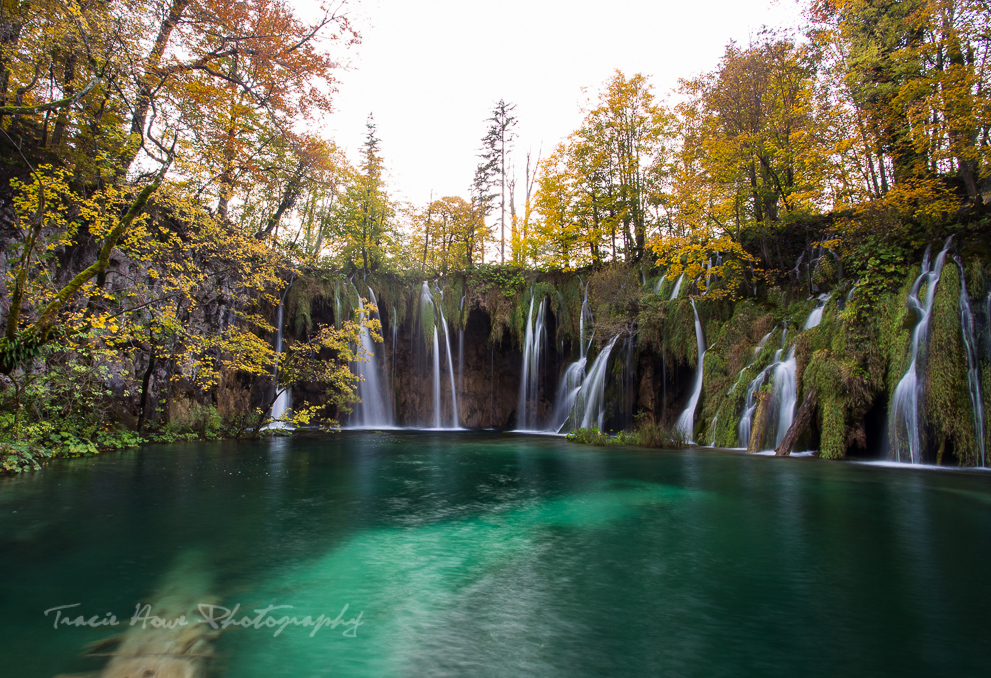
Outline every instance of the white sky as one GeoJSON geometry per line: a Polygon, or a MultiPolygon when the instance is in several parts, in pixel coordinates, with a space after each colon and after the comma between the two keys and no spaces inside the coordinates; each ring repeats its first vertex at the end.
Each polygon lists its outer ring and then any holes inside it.
{"type": "Polygon", "coordinates": [[[708,0],[670,1],[501,0],[483,3],[470,0],[350,0],[348,12],[363,41],[342,57],[350,62],[351,70],[339,72],[340,86],[324,135],[336,140],[356,163],[369,112],[374,113],[392,196],[422,206],[432,196],[459,195],[466,198],[478,159],[477,155],[494,103],[501,98],[517,105],[516,161],[518,186],[522,187],[526,151],[542,147],[544,156],[580,124],[585,94],[592,99],[617,67],[629,76],[639,72],[650,78],[657,96],[662,99],[677,86],[677,80],[714,68],[730,39],[745,45],[761,26],[794,27],[800,23],[800,7],[795,0],[708,0]]]}

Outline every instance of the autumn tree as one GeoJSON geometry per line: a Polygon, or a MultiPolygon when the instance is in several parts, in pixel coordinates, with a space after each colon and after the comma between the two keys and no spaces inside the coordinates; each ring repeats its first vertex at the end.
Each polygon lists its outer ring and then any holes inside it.
{"type": "Polygon", "coordinates": [[[777,235],[778,224],[823,208],[829,156],[832,152],[829,130],[824,124],[826,104],[822,102],[815,80],[815,53],[786,39],[768,33],[745,49],[729,44],[716,71],[682,82],[683,103],[678,107],[679,131],[682,141],[671,176],[673,231],[682,236],[692,231],[714,229],[732,235],[738,243],[743,238],[759,241],[767,261],[769,241],[777,235]]]}
{"type": "Polygon", "coordinates": [[[664,202],[663,190],[670,154],[670,116],[655,101],[646,77],[639,74],[628,78],[618,70],[605,85],[597,103],[587,111],[582,125],[543,162],[535,200],[536,208],[542,220],[540,229],[545,239],[556,240],[551,250],[561,253],[577,244],[592,263],[608,259],[637,261],[644,255],[649,231],[660,224],[658,207],[664,202]]]}
{"type": "Polygon", "coordinates": [[[986,3],[968,0],[916,0],[894,4],[863,0],[822,0],[811,5],[809,14],[814,26],[812,38],[824,49],[835,89],[848,95],[851,142],[864,147],[861,163],[871,194],[908,215],[951,214],[962,199],[973,209],[983,206],[983,187],[988,177],[988,131],[991,127],[984,95],[989,84],[987,37],[991,18],[986,3]],[[951,178],[956,199],[947,189],[945,178],[951,178]]]}

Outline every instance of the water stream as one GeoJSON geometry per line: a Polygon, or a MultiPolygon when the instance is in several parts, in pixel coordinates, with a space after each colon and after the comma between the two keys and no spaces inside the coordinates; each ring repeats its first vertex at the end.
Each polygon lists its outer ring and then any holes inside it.
{"type": "Polygon", "coordinates": [[[967,373],[968,393],[970,397],[978,457],[980,466],[986,466],[986,443],[984,433],[984,407],[980,384],[979,363],[974,316],[966,286],[965,271],[962,262],[958,257],[954,257],[955,261],[959,269],[961,290],[959,300],[959,307],[961,319],[961,334],[967,358],[967,373]]]}
{"type": "Polygon", "coordinates": [[[889,457],[896,461],[915,464],[922,463],[921,414],[921,402],[923,398],[923,382],[918,378],[924,367],[928,345],[928,331],[935,292],[952,239],[952,236],[946,242],[932,266],[930,266],[930,248],[926,250],[920,274],[914,283],[908,296],[907,305],[918,317],[911,337],[911,363],[896,388],[889,407],[888,421],[889,425],[889,457]],[[920,300],[919,293],[925,284],[925,300],[920,300]]]}
{"type": "Polygon", "coordinates": [[[278,383],[279,373],[279,363],[283,348],[284,310],[286,297],[293,281],[292,278],[281,296],[277,310],[276,325],[275,354],[273,370],[273,384],[277,392],[269,413],[271,421],[261,428],[263,430],[278,429],[293,430],[295,426],[282,420],[290,411],[292,400],[292,391],[291,387],[280,388],[278,383]]]}
{"type": "MultiPolygon", "coordinates": [[[[359,335],[362,353],[362,358],[355,365],[359,380],[357,388],[357,394],[360,400],[356,405],[350,422],[354,426],[369,428],[391,427],[395,425],[391,395],[384,386],[390,382],[384,373],[386,361],[380,360],[380,351],[376,346],[367,328],[362,327],[359,335]]],[[[378,305],[372,287],[368,286],[369,302],[378,305]]],[[[355,292],[358,296],[359,310],[363,312],[365,308],[363,300],[355,285],[355,292]]]]}
{"type": "Polygon", "coordinates": [[[702,391],[704,375],[704,361],[706,350],[702,327],[695,304],[694,299],[691,303],[695,317],[695,328],[697,344],[697,367],[692,394],[685,409],[681,414],[676,424],[676,429],[684,434],[690,441],[694,442],[694,415],[702,391]]]}
{"type": "Polygon", "coordinates": [[[539,385],[541,362],[546,342],[545,313],[546,303],[544,296],[537,302],[532,291],[525,331],[519,395],[517,413],[517,429],[534,431],[539,429],[538,418],[539,385]]]}

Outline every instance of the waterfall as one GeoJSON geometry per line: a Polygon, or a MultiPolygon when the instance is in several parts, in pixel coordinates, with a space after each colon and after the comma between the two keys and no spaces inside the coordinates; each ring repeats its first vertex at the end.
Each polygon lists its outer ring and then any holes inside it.
{"type": "Polygon", "coordinates": [[[591,322],[591,313],[588,307],[588,284],[585,283],[579,321],[579,334],[580,332],[579,345],[580,357],[585,358],[591,345],[591,335],[587,343],[585,341],[585,322],[587,317],[591,322]]]}
{"type": "Polygon", "coordinates": [[[794,274],[796,283],[801,277],[801,272],[800,268],[803,260],[805,252],[803,251],[798,258],[795,266],[790,272],[790,274],[794,274]]]}
{"type": "Polygon", "coordinates": [[[618,338],[617,334],[599,354],[593,363],[576,396],[572,417],[574,421],[579,422],[581,428],[595,427],[601,430],[605,414],[604,392],[607,370],[607,366],[611,352],[618,338]]]}
{"type": "Polygon", "coordinates": [[[981,466],[986,467],[982,394],[980,390],[980,377],[974,317],[969,296],[966,287],[964,267],[959,257],[954,257],[960,272],[960,281],[961,289],[959,301],[959,306],[961,318],[961,333],[967,357],[968,375],[968,389],[971,400],[976,442],[981,466]]]}
{"type": "Polygon", "coordinates": [[[433,361],[433,385],[434,407],[434,428],[441,428],[441,409],[442,411],[440,380],[440,365],[439,352],[438,331],[435,323],[433,328],[432,337],[433,361]]]}
{"type": "MultiPolygon", "coordinates": [[[[375,351],[374,342],[367,328],[363,326],[359,335],[362,354],[356,364],[356,370],[359,377],[357,392],[359,399],[351,419],[352,424],[365,428],[394,427],[391,397],[383,387],[381,370],[385,370],[385,362],[380,363],[375,351]]],[[[365,309],[364,303],[355,285],[360,312],[365,309]]],[[[369,285],[368,290],[371,303],[378,305],[373,291],[369,285]]],[[[370,311],[368,319],[372,319],[370,311]]],[[[389,383],[387,377],[384,382],[389,383]]]]}
{"type": "Polygon", "coordinates": [[[694,442],[694,414],[701,394],[703,383],[703,367],[706,348],[701,323],[693,299],[692,306],[695,317],[695,326],[697,342],[698,358],[697,372],[692,395],[687,406],[680,416],[676,425],[677,429],[686,435],[690,442],[694,442]]]}
{"type": "Polygon", "coordinates": [[[539,394],[539,372],[546,331],[544,320],[546,303],[542,296],[537,306],[536,319],[534,315],[535,296],[532,292],[525,333],[523,356],[518,406],[517,430],[537,430],[537,413],[539,394]]]}
{"type": "Polygon", "coordinates": [[[683,272],[678,278],[669,300],[674,300],[678,297],[681,287],[684,276],[683,272]]]}
{"type": "Polygon", "coordinates": [[[459,347],[458,368],[458,392],[464,395],[464,319],[465,321],[464,310],[465,296],[463,293],[459,307],[458,330],[458,343],[459,347]]]}
{"type": "Polygon", "coordinates": [[[928,329],[937,284],[941,274],[946,255],[952,240],[952,235],[946,242],[943,249],[938,255],[934,266],[930,268],[931,248],[927,248],[922,265],[922,270],[912,287],[907,300],[908,307],[917,313],[919,318],[912,332],[911,347],[911,361],[909,367],[897,386],[889,410],[889,456],[897,461],[917,464],[922,462],[920,409],[923,392],[923,385],[919,378],[920,367],[924,366],[925,354],[928,344],[928,329]],[[921,303],[918,297],[922,284],[926,285],[925,301],[921,303]]]}
{"type": "Polygon", "coordinates": [[[425,307],[428,303],[432,311],[433,322],[431,327],[422,327],[425,339],[428,331],[431,340],[433,369],[432,371],[434,412],[433,421],[433,428],[441,428],[441,411],[440,366],[439,345],[436,316],[436,306],[427,282],[425,281],[421,285],[420,302],[420,311],[419,316],[422,322],[425,307]]]}
{"type": "MultiPolygon", "coordinates": [[[[757,395],[766,380],[767,376],[777,363],[775,363],[760,372],[750,383],[748,386],[744,408],[738,428],[738,434],[740,446],[744,448],[748,447],[751,435],[752,421],[757,405],[757,395]]],[[[781,351],[776,352],[776,357],[779,356],[781,351]]]]}
{"type": "Polygon", "coordinates": [[[450,385],[452,408],[451,428],[459,428],[459,420],[457,398],[455,386],[455,380],[449,333],[443,309],[443,292],[439,290],[441,298],[441,303],[438,307],[444,334],[450,385]]]}
{"type": "Polygon", "coordinates": [[[580,359],[568,365],[562,378],[557,391],[555,402],[555,407],[552,417],[550,430],[559,432],[564,428],[568,421],[585,378],[585,367],[588,359],[583,355],[580,359]]]}
{"type": "MultiPolygon", "coordinates": [[[[780,444],[793,420],[797,399],[797,384],[796,379],[797,363],[794,344],[789,350],[785,359],[780,359],[784,349],[779,349],[775,352],[774,361],[754,378],[748,386],[744,408],[738,428],[739,445],[745,448],[749,446],[754,415],[758,404],[757,395],[770,375],[772,387],[771,396],[774,400],[773,418],[776,423],[774,447],[780,444]]],[[[762,440],[757,443],[762,447],[766,442],[762,440]]]]}
{"type": "MultiPolygon", "coordinates": [[[[285,388],[278,390],[270,411],[269,416],[273,421],[263,426],[262,430],[280,429],[287,430],[293,430],[295,426],[279,420],[291,409],[292,387],[285,388]]],[[[283,343],[284,307],[284,302],[293,281],[291,278],[281,297],[277,310],[276,326],[277,330],[275,344],[275,357],[273,371],[273,379],[274,387],[278,389],[279,364],[283,343]]]]}
{"type": "Polygon", "coordinates": [[[754,350],[754,359],[756,359],[759,355],[764,346],[773,333],[773,329],[772,331],[765,334],[762,338],[758,343],[754,350]]]}
{"type": "Polygon", "coordinates": [[[823,294],[818,297],[818,300],[816,306],[808,317],[803,327],[803,330],[807,330],[815,327],[819,325],[821,321],[826,303],[831,296],[828,294],[823,294]]]}
{"type": "Polygon", "coordinates": [[[777,428],[774,446],[775,450],[783,440],[793,421],[797,398],[797,384],[796,380],[797,362],[795,355],[795,346],[793,345],[789,351],[786,359],[775,366],[773,376],[773,393],[777,407],[776,412],[777,428]]]}
{"type": "Polygon", "coordinates": [[[585,371],[587,363],[587,353],[591,344],[591,336],[588,342],[585,341],[585,328],[586,318],[590,316],[588,305],[588,285],[584,284],[582,303],[579,318],[579,359],[571,363],[567,366],[557,389],[554,410],[551,417],[549,431],[560,432],[565,428],[569,421],[578,421],[585,416],[581,414],[573,418],[572,414],[586,378],[585,371]]]}
{"type": "Polygon", "coordinates": [[[658,281],[655,286],[654,291],[655,295],[659,294],[667,276],[665,273],[658,281]]]}
{"type": "Polygon", "coordinates": [[[433,422],[435,428],[444,428],[442,421],[441,373],[440,352],[440,334],[442,330],[444,336],[452,406],[451,411],[451,419],[449,428],[459,428],[459,417],[452,356],[448,326],[443,312],[443,292],[435,285],[436,292],[441,298],[441,303],[437,304],[427,282],[421,284],[420,305],[420,317],[423,318],[423,310],[426,304],[430,304],[433,314],[433,328],[423,328],[424,333],[432,329],[431,342],[432,348],[434,411],[433,422]]]}
{"type": "Polygon", "coordinates": [[[716,443],[716,431],[718,420],[718,414],[713,418],[711,428],[710,447],[715,447],[716,443]]]}

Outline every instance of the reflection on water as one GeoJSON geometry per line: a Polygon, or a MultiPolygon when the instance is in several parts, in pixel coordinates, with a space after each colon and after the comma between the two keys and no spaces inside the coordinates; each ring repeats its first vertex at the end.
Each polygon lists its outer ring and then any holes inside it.
{"type": "Polygon", "coordinates": [[[487,434],[347,432],[252,442],[165,446],[64,464],[0,484],[0,663],[19,677],[97,670],[107,660],[81,657],[86,644],[125,629],[137,602],[203,599],[222,611],[240,605],[236,620],[273,605],[266,618],[297,617],[283,629],[231,626],[216,639],[212,674],[234,676],[571,676],[638,675],[695,676],[976,675],[990,665],[987,563],[991,562],[991,475],[945,474],[802,460],[756,458],[710,451],[663,452],[580,447],[557,438],[487,434]],[[118,628],[54,628],[44,609],[77,602],[86,615],[113,613],[126,621],[118,628]],[[305,618],[327,620],[315,632],[305,618]]]}

